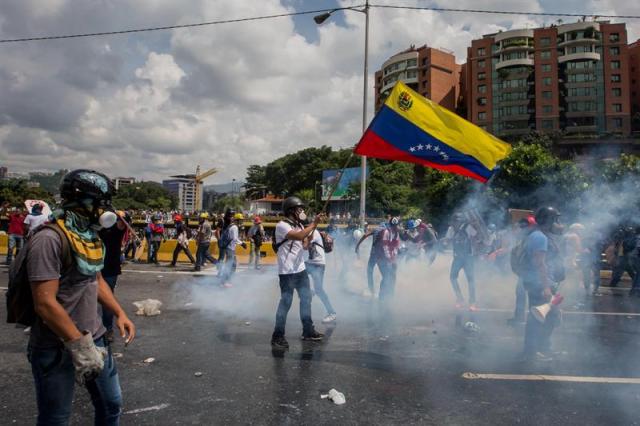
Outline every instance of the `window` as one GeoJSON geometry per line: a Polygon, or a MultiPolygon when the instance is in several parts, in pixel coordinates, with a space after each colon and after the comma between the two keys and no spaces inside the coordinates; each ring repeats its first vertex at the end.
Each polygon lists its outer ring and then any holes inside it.
{"type": "Polygon", "coordinates": [[[484,72],[479,72],[477,76],[478,80],[484,80],[486,77],[486,73],[484,72]]]}
{"type": "Polygon", "coordinates": [[[425,88],[428,86],[428,81],[424,80],[423,82],[422,80],[422,87],[425,88]]]}
{"type": "Polygon", "coordinates": [[[551,52],[550,50],[546,50],[541,52],[541,59],[547,59],[551,58],[551,52]]]}
{"type": "Polygon", "coordinates": [[[423,58],[422,60],[422,64],[423,66],[427,66],[428,65],[428,61],[427,58],[423,58]]]}
{"type": "Polygon", "coordinates": [[[612,75],[611,76],[611,82],[620,82],[621,80],[621,75],[619,74],[614,74],[612,75]]]}
{"type": "Polygon", "coordinates": [[[551,84],[551,77],[545,77],[541,80],[543,81],[543,85],[548,86],[552,85],[551,84]]]}
{"type": "Polygon", "coordinates": [[[596,80],[596,76],[595,74],[587,73],[581,73],[577,74],[569,74],[567,77],[567,81],[570,83],[578,83],[585,82],[594,81],[596,80]]]}
{"type": "Polygon", "coordinates": [[[590,69],[595,68],[595,61],[572,61],[567,63],[567,68],[570,69],[590,69]]]}
{"type": "Polygon", "coordinates": [[[407,61],[407,66],[409,67],[413,67],[417,66],[417,59],[410,59],[408,60],[407,61]]]}
{"type": "Polygon", "coordinates": [[[595,96],[596,94],[596,90],[595,88],[587,87],[580,87],[576,88],[570,88],[568,94],[570,97],[587,96],[595,96]]]}
{"type": "Polygon", "coordinates": [[[612,88],[612,96],[615,97],[620,97],[621,95],[621,88],[612,88]]]}
{"type": "Polygon", "coordinates": [[[610,66],[611,69],[620,69],[620,61],[611,61],[610,66]]]}
{"type": "Polygon", "coordinates": [[[484,56],[486,55],[486,51],[485,48],[478,48],[477,53],[478,56],[484,56]]]}
{"type": "Polygon", "coordinates": [[[406,73],[406,77],[409,78],[416,78],[417,76],[417,71],[415,70],[408,70],[406,73]]]}
{"type": "Polygon", "coordinates": [[[619,34],[617,33],[613,33],[609,34],[609,41],[612,42],[619,42],[620,40],[619,34]]]}
{"type": "Polygon", "coordinates": [[[550,72],[551,70],[551,64],[542,64],[541,69],[544,72],[550,72]]]}
{"type": "Polygon", "coordinates": [[[540,40],[540,45],[543,46],[549,46],[551,42],[551,39],[548,37],[542,37],[540,40]]]}
{"type": "Polygon", "coordinates": [[[486,62],[484,59],[483,60],[479,60],[478,63],[478,67],[481,68],[485,68],[486,62]]]}
{"type": "Polygon", "coordinates": [[[478,112],[478,120],[482,120],[480,121],[486,120],[486,112],[478,112]]]}
{"type": "Polygon", "coordinates": [[[618,47],[611,47],[609,48],[609,52],[612,56],[616,56],[620,54],[620,48],[618,47]]]}
{"type": "Polygon", "coordinates": [[[546,129],[550,129],[553,128],[553,121],[551,120],[542,120],[542,128],[546,129]]]}
{"type": "Polygon", "coordinates": [[[487,103],[487,98],[485,97],[479,97],[477,101],[479,105],[486,105],[487,103]]]}
{"type": "Polygon", "coordinates": [[[546,99],[552,99],[552,92],[550,91],[543,91],[542,94],[543,98],[546,99]]]}
{"type": "Polygon", "coordinates": [[[613,118],[612,123],[614,128],[622,128],[622,118],[613,118]]]}
{"type": "Polygon", "coordinates": [[[596,111],[597,107],[595,101],[576,101],[567,103],[568,112],[587,112],[596,111]]]}
{"type": "Polygon", "coordinates": [[[482,93],[482,94],[486,93],[486,85],[483,84],[478,86],[478,93],[482,93]]]}
{"type": "Polygon", "coordinates": [[[614,112],[622,112],[622,104],[613,104],[613,108],[614,112]]]}
{"type": "Polygon", "coordinates": [[[543,105],[542,110],[543,108],[543,112],[548,114],[553,112],[553,107],[550,105],[543,105]]]}

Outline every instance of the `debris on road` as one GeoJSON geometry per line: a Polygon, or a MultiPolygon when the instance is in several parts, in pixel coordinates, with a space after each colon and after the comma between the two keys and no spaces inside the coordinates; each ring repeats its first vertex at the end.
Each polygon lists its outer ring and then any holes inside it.
{"type": "Polygon", "coordinates": [[[151,357],[144,359],[143,362],[149,364],[154,362],[155,360],[155,358],[151,357]]]}
{"type": "Polygon", "coordinates": [[[479,332],[479,328],[477,324],[475,322],[469,321],[465,323],[464,327],[466,331],[473,332],[479,332]]]}
{"type": "Polygon", "coordinates": [[[112,354],[113,358],[119,358],[123,357],[123,354],[118,352],[115,352],[112,354]]]}
{"type": "Polygon", "coordinates": [[[133,302],[133,305],[138,309],[135,314],[141,316],[155,316],[160,314],[162,312],[158,309],[163,305],[161,301],[154,299],[145,299],[145,300],[133,302]]]}
{"type": "Polygon", "coordinates": [[[250,326],[251,324],[251,322],[250,321],[246,321],[245,324],[246,326],[250,326]]]}
{"type": "Polygon", "coordinates": [[[331,389],[328,393],[329,394],[322,394],[321,397],[323,399],[328,399],[332,401],[337,405],[341,405],[346,403],[346,399],[343,393],[340,392],[335,389],[331,389]]]}
{"type": "Polygon", "coordinates": [[[198,371],[199,372],[195,372],[194,375],[196,377],[200,377],[204,374],[202,372],[198,371]]]}

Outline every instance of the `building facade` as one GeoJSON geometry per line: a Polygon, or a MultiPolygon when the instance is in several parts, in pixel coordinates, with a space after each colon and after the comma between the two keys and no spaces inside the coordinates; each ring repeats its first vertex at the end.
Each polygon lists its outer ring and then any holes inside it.
{"type": "Polygon", "coordinates": [[[455,112],[459,95],[460,70],[462,66],[456,64],[453,53],[429,47],[425,45],[417,48],[414,46],[393,56],[383,63],[382,68],[375,72],[375,107],[376,111],[380,109],[395,84],[399,79],[420,94],[455,112]]]}
{"type": "Polygon", "coordinates": [[[559,132],[570,138],[627,137],[631,132],[629,51],[625,24],[587,21],[541,28],[512,30],[488,35],[473,41],[469,48],[464,78],[467,119],[498,136],[506,138],[527,134],[534,130],[550,133],[559,132]]]}
{"type": "MultiPolygon", "coordinates": [[[[178,177],[162,181],[163,187],[173,194],[177,195],[178,201],[178,209],[188,213],[202,210],[202,205],[198,206],[196,204],[196,185],[194,179],[178,177]]],[[[199,189],[201,193],[199,199],[202,200],[202,185],[199,189]]]]}
{"type": "Polygon", "coordinates": [[[630,93],[630,97],[631,107],[630,106],[632,129],[634,131],[640,131],[640,39],[628,46],[629,56],[630,93]]]}
{"type": "Polygon", "coordinates": [[[117,190],[121,188],[123,186],[130,185],[135,183],[135,178],[131,177],[117,177],[115,178],[114,179],[114,185],[116,189],[117,190]]]}

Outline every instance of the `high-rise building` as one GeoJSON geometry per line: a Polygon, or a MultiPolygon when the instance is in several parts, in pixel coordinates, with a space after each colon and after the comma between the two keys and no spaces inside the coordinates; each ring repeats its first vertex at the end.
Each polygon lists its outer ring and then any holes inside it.
{"type": "Polygon", "coordinates": [[[7,177],[8,173],[8,168],[3,166],[1,167],[0,168],[0,179],[3,179],[7,177]]]}
{"type": "MultiPolygon", "coordinates": [[[[163,180],[162,183],[163,187],[178,197],[178,209],[184,212],[193,212],[202,210],[202,205],[196,206],[196,196],[195,192],[196,188],[195,181],[192,177],[187,177],[173,176],[172,179],[163,180]]],[[[200,186],[200,195],[199,199],[202,200],[202,186],[200,186]]]]}
{"type": "Polygon", "coordinates": [[[471,42],[465,69],[466,103],[467,119],[502,138],[516,137],[535,130],[546,132],[562,131],[567,138],[597,138],[603,135],[624,137],[630,134],[630,93],[629,58],[625,23],[612,24],[607,21],[584,21],[574,23],[531,29],[518,29],[487,35],[471,42]]]}
{"type": "Polygon", "coordinates": [[[630,93],[630,98],[631,106],[630,110],[631,114],[632,130],[636,131],[640,131],[640,39],[628,46],[629,56],[630,93]]]}
{"type": "Polygon", "coordinates": [[[135,182],[135,178],[131,177],[118,177],[114,178],[114,183],[116,190],[120,189],[122,186],[134,184],[135,182]]]}
{"type": "Polygon", "coordinates": [[[417,48],[413,46],[406,50],[394,55],[384,62],[381,69],[375,72],[375,107],[376,111],[381,107],[398,79],[420,94],[455,112],[459,94],[460,66],[456,64],[454,55],[450,52],[429,47],[425,45],[417,48]]]}

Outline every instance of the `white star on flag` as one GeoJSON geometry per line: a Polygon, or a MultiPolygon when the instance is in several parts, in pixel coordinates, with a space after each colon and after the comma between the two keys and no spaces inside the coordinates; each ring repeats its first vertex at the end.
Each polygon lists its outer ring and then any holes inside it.
{"type": "Polygon", "coordinates": [[[429,150],[431,150],[432,146],[433,145],[429,144],[427,146],[426,144],[426,149],[429,150]]]}
{"type": "Polygon", "coordinates": [[[415,148],[413,147],[411,147],[409,148],[410,152],[415,152],[415,148]]]}
{"type": "Polygon", "coordinates": [[[423,145],[421,144],[420,143],[417,147],[418,150],[423,150],[423,145]]]}
{"type": "Polygon", "coordinates": [[[437,146],[436,146],[432,149],[436,152],[439,152],[440,150],[441,149],[437,146]]]}

